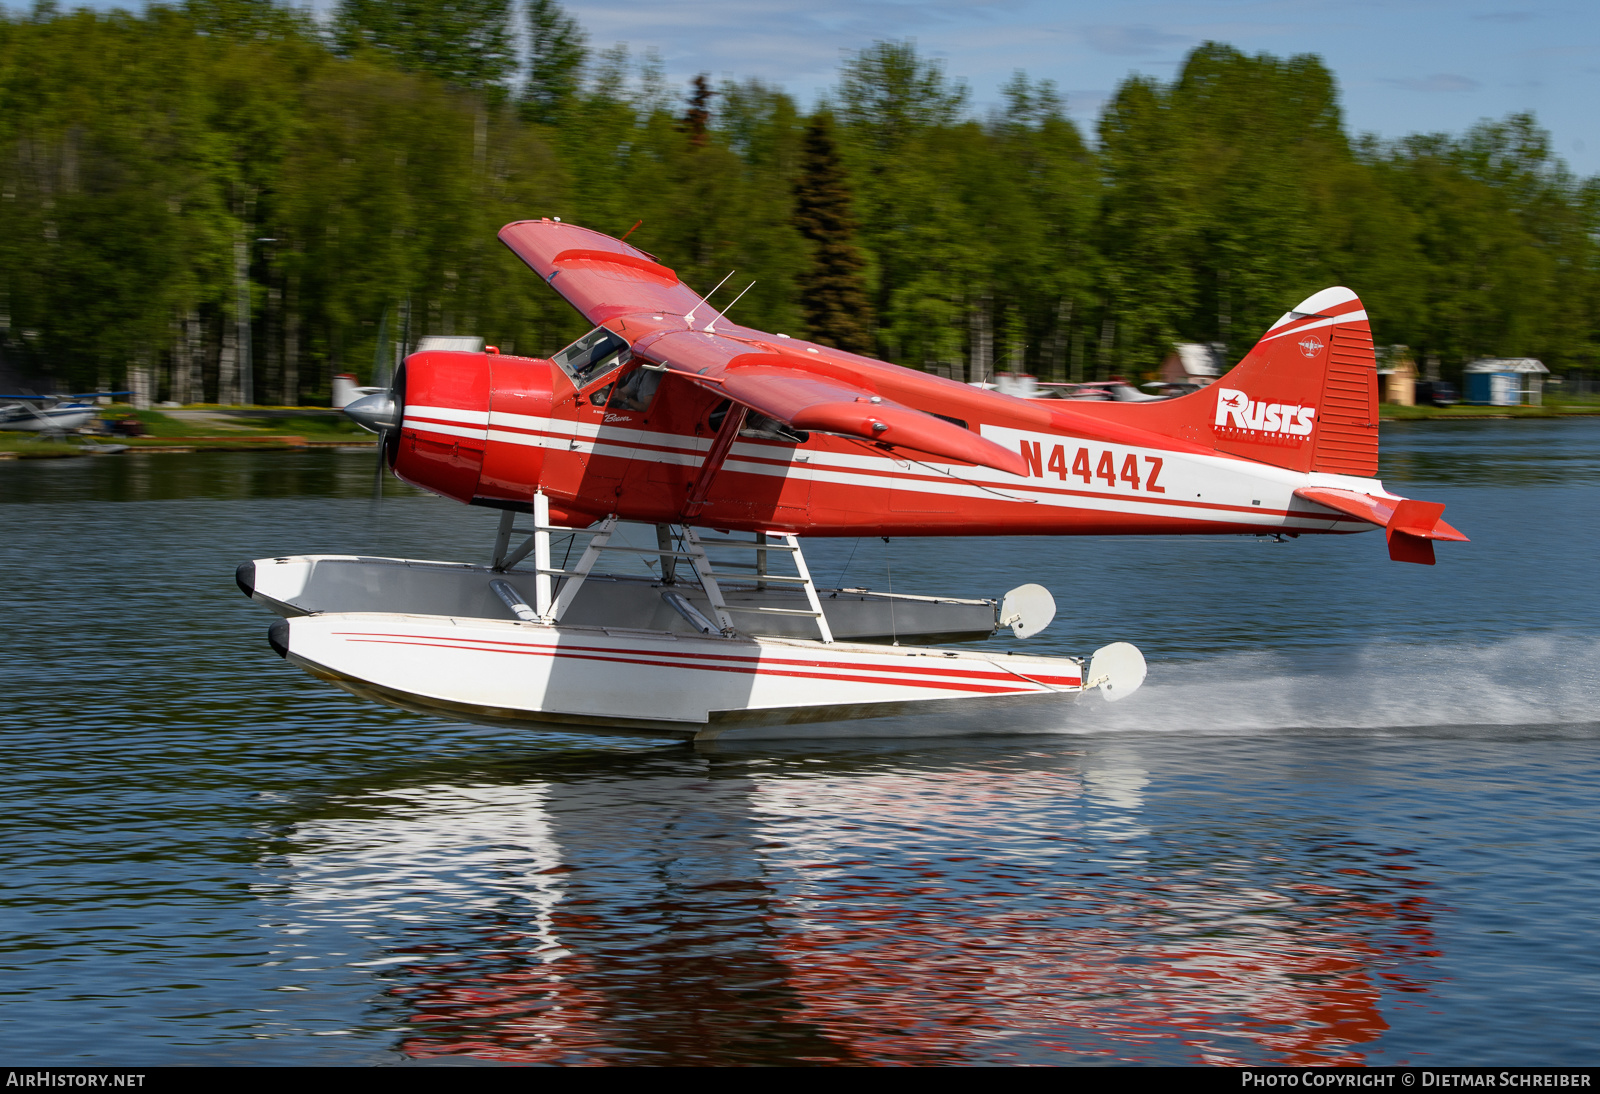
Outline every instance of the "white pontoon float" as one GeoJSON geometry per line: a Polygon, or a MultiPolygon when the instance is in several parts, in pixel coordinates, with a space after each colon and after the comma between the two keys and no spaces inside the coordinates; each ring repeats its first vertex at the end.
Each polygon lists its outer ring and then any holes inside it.
{"type": "Polygon", "coordinates": [[[707,740],[731,733],[762,736],[914,735],[978,730],[1034,731],[1062,725],[1065,704],[1089,689],[1115,700],[1136,691],[1145,676],[1144,658],[1131,644],[1113,643],[1084,660],[899,644],[985,639],[1003,627],[1025,639],[1049,624],[1056,608],[1046,589],[1026,584],[997,601],[816,588],[795,535],[774,532],[747,539],[658,525],[656,548],[621,543],[614,518],[584,530],[550,526],[542,497],[536,499],[533,528],[516,528],[514,514],[504,513],[491,565],[332,555],[262,558],[239,566],[237,579],[242,591],[284,617],[269,629],[273,649],[313,675],[363,697],[411,711],[486,724],[707,740]],[[650,578],[595,570],[606,553],[650,556],[660,570],[650,578]],[[570,570],[551,565],[552,533],[589,536],[582,558],[570,570]],[[792,573],[774,573],[767,562],[787,557],[792,573]]]}

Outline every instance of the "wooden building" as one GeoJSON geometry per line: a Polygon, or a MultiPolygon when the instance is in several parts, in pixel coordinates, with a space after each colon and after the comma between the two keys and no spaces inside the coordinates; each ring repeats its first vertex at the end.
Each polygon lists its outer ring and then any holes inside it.
{"type": "Polygon", "coordinates": [[[1416,387],[1418,372],[1408,346],[1398,344],[1378,348],[1375,355],[1377,359],[1377,373],[1380,379],[1380,394],[1382,402],[1395,405],[1416,406],[1416,387]]]}

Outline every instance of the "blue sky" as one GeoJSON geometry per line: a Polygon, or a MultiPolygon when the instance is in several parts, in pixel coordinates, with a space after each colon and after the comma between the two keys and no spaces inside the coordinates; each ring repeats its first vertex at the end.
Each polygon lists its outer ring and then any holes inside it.
{"type": "Polygon", "coordinates": [[[1348,129],[1391,137],[1419,131],[1461,131],[1479,119],[1530,109],[1552,134],[1555,151],[1579,174],[1600,174],[1600,4],[1557,0],[1224,0],[1090,2],[1083,0],[700,0],[569,0],[565,6],[584,24],[597,48],[620,42],[659,53],[669,78],[680,83],[701,70],[718,78],[756,76],[786,88],[808,104],[834,81],[841,55],[880,39],[914,39],[925,54],[944,60],[950,75],[966,80],[980,111],[998,102],[998,88],[1016,68],[1057,81],[1075,118],[1090,127],[1102,103],[1117,83],[1134,71],[1169,80],[1190,48],[1209,38],[1249,52],[1318,53],[1339,78],[1348,129]]]}
{"type": "Polygon", "coordinates": [[[1089,2],[1078,0],[670,0],[648,4],[613,0],[573,0],[567,6],[587,27],[597,45],[618,41],[659,50],[669,75],[680,80],[700,70],[728,76],[758,75],[809,99],[832,84],[841,54],[883,38],[914,38],[923,52],[944,60],[951,75],[967,79],[979,108],[998,102],[998,88],[1016,68],[1057,81],[1075,118],[1090,125],[1111,90],[1132,71],[1170,80],[1190,48],[1209,38],[1251,52],[1320,54],[1339,79],[1349,129],[1392,137],[1418,131],[1460,131],[1480,119],[1530,109],[1552,133],[1555,150],[1581,174],[1600,173],[1600,3],[1500,0],[1221,0],[1089,2]]]}

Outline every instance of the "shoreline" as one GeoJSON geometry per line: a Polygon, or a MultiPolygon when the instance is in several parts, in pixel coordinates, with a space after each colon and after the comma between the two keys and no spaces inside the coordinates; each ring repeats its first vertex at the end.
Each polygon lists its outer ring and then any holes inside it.
{"type": "Polygon", "coordinates": [[[350,423],[340,411],[325,407],[233,407],[204,404],[136,410],[126,404],[110,404],[102,409],[102,417],[112,423],[138,423],[138,433],[133,436],[111,433],[78,434],[58,441],[44,441],[26,433],[0,434],[0,459],[40,459],[136,453],[174,454],[199,451],[296,451],[312,448],[374,448],[378,438],[350,423]]]}
{"type": "MultiPolygon", "coordinates": [[[[201,434],[184,436],[117,438],[96,438],[97,444],[124,446],[117,452],[96,452],[96,445],[23,440],[14,447],[0,448],[0,461],[12,460],[80,458],[94,455],[177,454],[218,451],[233,452],[291,452],[312,449],[376,449],[376,439],[354,436],[347,439],[312,439],[297,435],[273,435],[201,434]]],[[[1469,422],[1499,420],[1551,420],[1567,418],[1600,417],[1600,407],[1557,406],[1547,407],[1410,407],[1382,404],[1379,409],[1380,427],[1401,423],[1469,422]]],[[[293,408],[303,414],[305,408],[293,408]]]]}
{"type": "Polygon", "coordinates": [[[376,448],[376,441],[364,442],[359,439],[345,440],[307,440],[299,438],[271,438],[257,441],[233,437],[199,437],[178,439],[174,444],[159,439],[153,443],[130,443],[129,439],[106,440],[102,444],[125,446],[116,451],[96,452],[97,445],[48,442],[36,442],[37,452],[24,447],[0,450],[0,460],[65,459],[102,455],[185,454],[200,452],[297,452],[312,449],[351,449],[370,451],[376,448]]]}
{"type": "Polygon", "coordinates": [[[1395,422],[1422,421],[1461,421],[1545,419],[1600,416],[1600,406],[1538,406],[1497,407],[1485,406],[1409,407],[1392,404],[1381,404],[1379,410],[1380,425],[1395,422]]]}

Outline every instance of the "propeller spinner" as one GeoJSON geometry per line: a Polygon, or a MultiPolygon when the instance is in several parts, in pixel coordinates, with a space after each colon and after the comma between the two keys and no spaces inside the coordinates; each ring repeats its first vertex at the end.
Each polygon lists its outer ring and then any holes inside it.
{"type": "Polygon", "coordinates": [[[382,436],[385,432],[397,426],[396,414],[397,406],[393,390],[389,389],[367,395],[348,404],[344,409],[344,413],[364,429],[382,436]]]}

